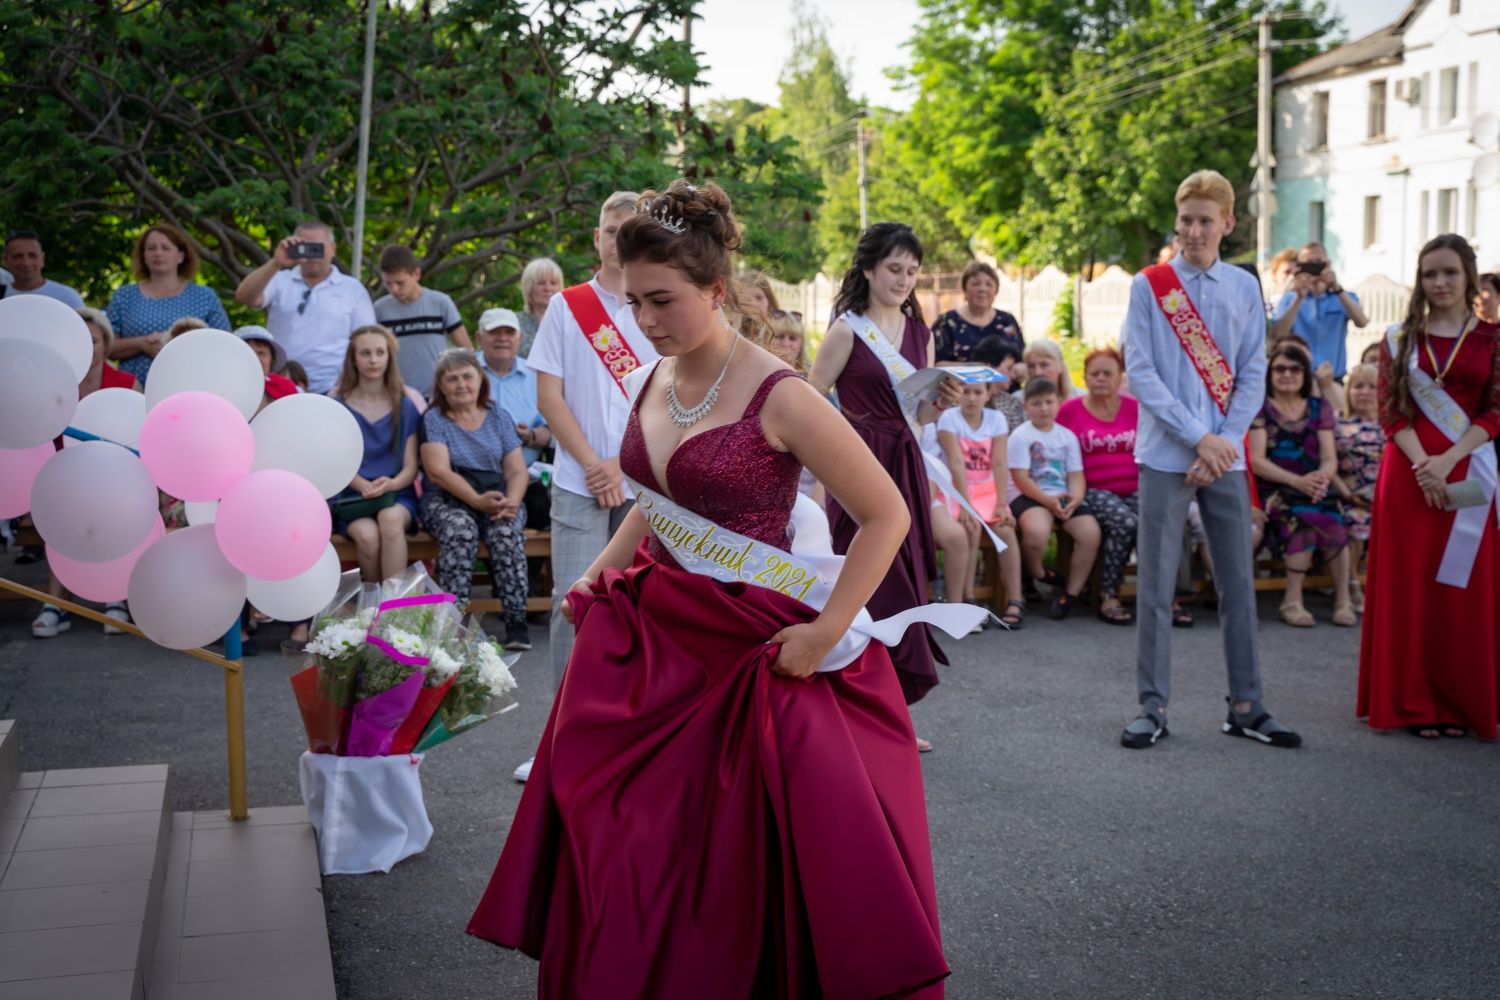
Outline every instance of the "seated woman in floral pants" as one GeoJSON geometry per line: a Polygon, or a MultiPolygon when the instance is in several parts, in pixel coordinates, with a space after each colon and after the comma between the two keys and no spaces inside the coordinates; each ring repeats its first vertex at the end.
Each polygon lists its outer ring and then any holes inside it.
{"type": "Polygon", "coordinates": [[[472,352],[452,350],[441,355],[436,364],[431,408],[423,416],[421,454],[425,487],[421,503],[421,520],[439,544],[437,583],[456,597],[461,608],[469,602],[473,565],[483,539],[495,588],[501,598],[506,622],[506,649],[531,649],[526,620],[528,581],[523,535],[525,512],[523,501],[529,478],[514,420],[490,397],[488,380],[472,352]]]}

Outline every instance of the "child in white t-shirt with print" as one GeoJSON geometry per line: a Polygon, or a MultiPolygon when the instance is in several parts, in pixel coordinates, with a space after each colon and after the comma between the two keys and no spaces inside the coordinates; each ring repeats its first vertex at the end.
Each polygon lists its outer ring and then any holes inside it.
{"type": "MultiPolygon", "coordinates": [[[[1010,480],[1006,465],[1009,426],[1004,412],[987,408],[991,388],[985,384],[964,385],[958,407],[944,412],[937,423],[939,441],[956,490],[1008,547],[999,556],[1003,583],[1008,599],[1002,621],[1013,628],[1019,627],[1024,617],[1024,602],[1020,599],[1021,567],[1014,520],[1006,496],[1010,480]]],[[[981,527],[974,517],[950,496],[947,511],[964,528],[970,542],[962,600],[972,601],[981,539],[981,527]]]]}
{"type": "Polygon", "coordinates": [[[1023,395],[1028,421],[1010,434],[1007,449],[1011,474],[1019,494],[1011,505],[1019,527],[1022,559],[1028,572],[1038,581],[1058,589],[1050,610],[1054,620],[1066,617],[1083,591],[1102,540],[1098,523],[1083,501],[1086,489],[1080,443],[1072,430],[1054,423],[1059,402],[1057,386],[1048,379],[1029,379],[1023,395]],[[1066,579],[1042,562],[1052,528],[1058,523],[1075,541],[1066,579]]]}

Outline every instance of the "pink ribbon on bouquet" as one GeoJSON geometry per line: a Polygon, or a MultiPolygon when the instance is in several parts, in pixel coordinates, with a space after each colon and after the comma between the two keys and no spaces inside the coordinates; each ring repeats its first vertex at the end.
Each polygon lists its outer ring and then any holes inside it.
{"type": "Polygon", "coordinates": [[[388,642],[373,633],[381,613],[403,607],[443,603],[456,603],[456,595],[445,593],[396,598],[380,603],[366,635],[366,642],[377,647],[394,661],[406,666],[423,667],[429,664],[429,658],[422,656],[412,656],[402,653],[388,642]]]}

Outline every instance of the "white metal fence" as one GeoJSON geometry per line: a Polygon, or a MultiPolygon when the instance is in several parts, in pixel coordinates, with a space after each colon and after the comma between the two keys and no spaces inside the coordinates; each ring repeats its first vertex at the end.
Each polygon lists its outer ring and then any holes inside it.
{"type": "MultiPolygon", "coordinates": [[[[1070,276],[1051,264],[1030,278],[1013,278],[1002,272],[995,306],[1014,314],[1028,336],[1060,334],[1052,329],[1056,305],[1070,283],[1074,289],[1074,318],[1077,333],[1090,347],[1116,343],[1125,317],[1133,274],[1114,264],[1090,281],[1070,276]]],[[[1370,320],[1363,330],[1349,330],[1348,353],[1353,360],[1390,325],[1403,320],[1411,290],[1385,276],[1373,275],[1354,288],[1370,320]]],[[[771,281],[781,308],[801,312],[809,330],[820,336],[829,325],[836,287],[834,279],[820,273],[814,279],[796,285],[771,281]]],[[[943,312],[956,307],[963,301],[957,272],[921,276],[917,293],[929,323],[943,312]]]]}

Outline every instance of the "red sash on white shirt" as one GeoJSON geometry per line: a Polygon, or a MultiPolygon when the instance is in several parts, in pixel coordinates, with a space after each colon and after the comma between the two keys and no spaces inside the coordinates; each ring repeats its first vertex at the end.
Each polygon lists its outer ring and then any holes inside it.
{"type": "Polygon", "coordinates": [[[591,284],[583,283],[563,290],[562,295],[585,337],[617,387],[628,397],[628,393],[621,380],[641,366],[640,362],[623,334],[614,323],[591,284]]]}
{"type": "Polygon", "coordinates": [[[1146,267],[1143,272],[1162,311],[1184,350],[1194,365],[1210,396],[1223,414],[1227,414],[1234,385],[1234,372],[1209,332],[1203,319],[1183,286],[1177,273],[1168,263],[1146,267]]]}

